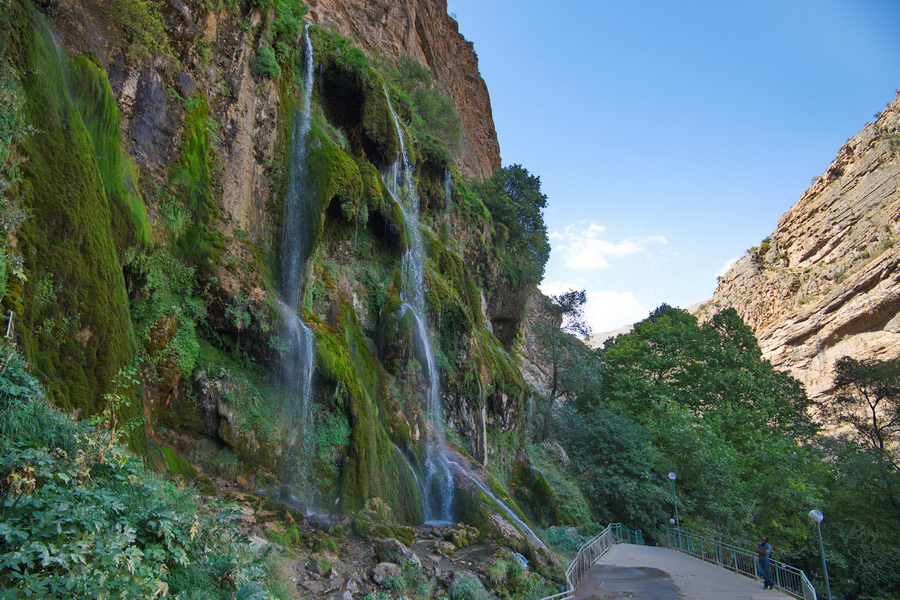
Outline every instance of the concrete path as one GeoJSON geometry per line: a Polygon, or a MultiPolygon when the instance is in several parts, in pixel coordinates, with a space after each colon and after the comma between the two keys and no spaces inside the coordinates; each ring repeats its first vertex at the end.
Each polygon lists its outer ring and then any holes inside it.
{"type": "Polygon", "coordinates": [[[792,600],[790,597],[774,590],[762,590],[762,583],[673,550],[657,547],[640,546],[628,544],[615,544],[585,576],[576,590],[575,600],[615,600],[631,598],[646,600],[792,600]]]}

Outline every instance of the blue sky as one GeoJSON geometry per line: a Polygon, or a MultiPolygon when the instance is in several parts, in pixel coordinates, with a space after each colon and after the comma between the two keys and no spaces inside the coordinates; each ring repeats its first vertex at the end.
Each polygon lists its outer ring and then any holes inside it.
{"type": "Polygon", "coordinates": [[[840,147],[891,101],[900,85],[900,0],[741,1],[637,0],[615,1],[448,0],[448,11],[459,20],[461,34],[473,42],[490,95],[504,165],[519,163],[540,177],[549,201],[545,216],[553,249],[542,288],[549,294],[576,287],[588,290],[588,319],[597,333],[639,320],[664,301],[680,307],[710,298],[722,268],[772,232],[779,218],[831,162],[840,147]]]}

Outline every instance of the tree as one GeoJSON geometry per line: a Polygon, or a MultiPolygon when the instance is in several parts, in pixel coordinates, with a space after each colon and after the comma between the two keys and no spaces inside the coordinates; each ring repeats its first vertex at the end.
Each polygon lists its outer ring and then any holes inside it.
{"type": "Polygon", "coordinates": [[[810,450],[796,442],[808,439],[815,429],[805,412],[809,401],[797,380],[776,371],[764,358],[753,335],[734,310],[725,310],[703,325],[687,312],[663,304],[631,331],[610,341],[597,353],[601,367],[600,392],[589,398],[579,397],[576,404],[585,413],[595,406],[617,409],[643,427],[660,460],[654,465],[661,478],[670,470],[680,474],[679,496],[693,531],[724,535],[733,540],[749,539],[763,527],[783,538],[782,548],[789,547],[805,524],[795,507],[815,500],[818,489],[808,481],[817,460],[810,450]]]}
{"type": "Polygon", "coordinates": [[[590,327],[584,319],[584,305],[586,301],[585,290],[571,290],[562,294],[547,297],[543,304],[543,316],[534,328],[539,348],[538,352],[549,365],[551,372],[549,394],[536,403],[535,429],[540,432],[541,439],[546,439],[550,434],[550,424],[555,403],[562,397],[575,397],[596,386],[597,362],[585,345],[573,336],[586,337],[590,335],[590,327]]]}
{"type": "Polygon", "coordinates": [[[887,361],[869,360],[858,360],[845,356],[835,363],[835,385],[838,393],[833,399],[819,404],[823,415],[831,424],[850,427],[855,438],[872,448],[883,451],[895,446],[900,439],[900,359],[887,361]]]}
{"type": "Polygon", "coordinates": [[[497,242],[504,252],[501,257],[513,283],[523,287],[539,283],[543,277],[545,265],[549,257],[550,247],[542,211],[546,207],[547,196],[542,193],[540,178],[531,174],[518,163],[497,170],[492,177],[478,185],[479,194],[491,214],[497,234],[497,242]]]}
{"type": "Polygon", "coordinates": [[[570,459],[568,470],[578,481],[586,497],[591,499],[594,516],[601,523],[622,521],[642,530],[652,537],[671,497],[665,480],[654,468],[659,452],[652,445],[645,429],[619,411],[596,407],[580,409],[570,405],[562,405],[556,415],[556,435],[565,447],[570,459]]]}
{"type": "MultiPolygon", "coordinates": [[[[900,540],[895,531],[900,518],[900,472],[885,453],[847,439],[830,437],[822,440],[831,478],[824,487],[827,492],[822,509],[826,515],[827,527],[823,527],[826,547],[831,555],[828,564],[835,596],[851,599],[895,600],[900,598],[900,540]]],[[[818,554],[813,542],[808,552],[810,567],[807,572],[815,573],[818,554]]]]}

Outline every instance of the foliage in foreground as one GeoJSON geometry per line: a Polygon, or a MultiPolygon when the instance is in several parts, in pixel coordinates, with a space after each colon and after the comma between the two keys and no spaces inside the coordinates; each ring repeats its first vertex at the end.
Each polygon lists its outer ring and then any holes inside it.
{"type": "Polygon", "coordinates": [[[26,370],[26,365],[12,348],[4,347],[5,367],[0,374],[0,520],[0,587],[15,598],[154,598],[163,596],[205,599],[270,597],[264,585],[267,567],[264,556],[254,551],[234,526],[238,514],[224,508],[198,504],[191,492],[145,470],[139,460],[116,444],[115,433],[100,423],[76,422],[56,411],[44,400],[38,383],[26,370]]]}

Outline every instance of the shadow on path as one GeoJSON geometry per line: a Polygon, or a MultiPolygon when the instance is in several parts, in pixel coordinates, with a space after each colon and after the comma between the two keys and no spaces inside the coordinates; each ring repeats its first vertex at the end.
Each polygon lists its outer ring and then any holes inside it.
{"type": "Polygon", "coordinates": [[[678,590],[667,573],[657,568],[645,567],[630,567],[599,564],[589,570],[579,585],[575,596],[575,600],[614,600],[630,598],[639,598],[643,600],[678,600],[678,590]]]}
{"type": "Polygon", "coordinates": [[[793,600],[776,590],[763,590],[760,581],[738,575],[725,569],[675,551],[664,548],[623,544],[614,544],[597,564],[589,570],[576,591],[575,600],[616,600],[628,598],[655,600],[793,600]]]}

